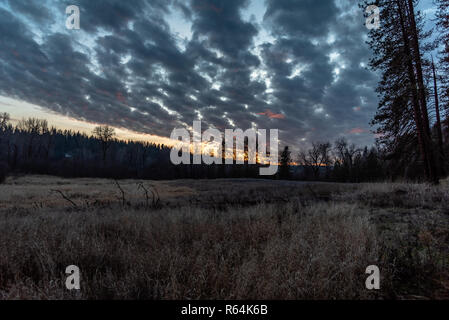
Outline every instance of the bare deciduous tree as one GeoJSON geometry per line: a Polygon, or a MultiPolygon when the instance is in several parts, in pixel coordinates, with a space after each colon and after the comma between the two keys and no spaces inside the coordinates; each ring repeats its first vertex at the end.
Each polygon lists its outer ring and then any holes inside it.
{"type": "Polygon", "coordinates": [[[311,168],[313,172],[315,179],[318,179],[320,175],[320,171],[322,167],[326,167],[331,164],[330,156],[331,144],[328,142],[314,142],[311,149],[306,152],[302,151],[299,155],[299,160],[306,166],[311,168]]]}
{"type": "Polygon", "coordinates": [[[338,139],[337,139],[335,143],[336,161],[339,161],[341,165],[346,166],[349,168],[352,168],[354,164],[354,160],[359,153],[360,155],[361,149],[357,148],[354,144],[349,145],[346,139],[342,138],[338,139]]]}
{"type": "Polygon", "coordinates": [[[0,130],[2,131],[6,130],[7,127],[10,120],[10,115],[7,113],[5,112],[0,114],[0,130]]]}
{"type": "Polygon", "coordinates": [[[25,147],[27,151],[26,155],[28,159],[32,158],[36,149],[40,149],[41,145],[40,141],[35,142],[43,135],[49,132],[47,120],[34,118],[29,118],[27,119],[23,119],[19,121],[16,128],[21,131],[29,134],[29,138],[27,146],[25,147]],[[38,144],[36,148],[33,145],[38,144]]]}
{"type": "Polygon", "coordinates": [[[107,152],[115,136],[115,132],[114,128],[110,127],[107,125],[103,126],[97,126],[93,131],[94,136],[101,141],[102,148],[103,162],[105,165],[106,161],[107,152]]]}

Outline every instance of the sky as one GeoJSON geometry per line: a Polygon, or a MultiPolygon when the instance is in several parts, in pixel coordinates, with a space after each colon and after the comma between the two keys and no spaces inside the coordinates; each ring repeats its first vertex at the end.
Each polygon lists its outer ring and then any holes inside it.
{"type": "MultiPolygon", "coordinates": [[[[375,113],[378,101],[375,91],[378,76],[367,68],[371,53],[366,43],[368,30],[364,25],[363,11],[354,0],[140,0],[131,1],[110,0],[0,0],[0,112],[9,112],[15,122],[26,116],[44,118],[57,127],[90,132],[97,124],[115,126],[119,138],[143,140],[170,144],[169,137],[173,129],[192,126],[193,120],[201,120],[203,129],[213,127],[219,130],[241,128],[278,129],[281,143],[294,149],[304,147],[315,141],[333,141],[341,136],[358,145],[371,145],[375,137],[369,124],[375,113]],[[66,8],[69,4],[80,7],[80,30],[66,29],[66,8]]],[[[422,0],[419,8],[429,16],[429,29],[434,11],[431,0],[422,0]]]]}

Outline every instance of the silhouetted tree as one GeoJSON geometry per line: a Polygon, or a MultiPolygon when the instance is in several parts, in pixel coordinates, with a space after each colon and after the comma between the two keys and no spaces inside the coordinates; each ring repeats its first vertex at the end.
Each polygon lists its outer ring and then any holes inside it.
{"type": "Polygon", "coordinates": [[[106,164],[106,160],[107,152],[108,151],[115,136],[115,130],[112,128],[106,125],[107,126],[99,126],[94,128],[93,133],[96,137],[100,140],[102,149],[103,163],[106,164]]]}
{"type": "Polygon", "coordinates": [[[370,62],[371,69],[382,72],[382,77],[377,88],[380,99],[378,110],[372,123],[377,126],[378,140],[390,153],[392,158],[401,159],[406,149],[405,154],[420,152],[426,175],[428,180],[437,183],[438,181],[435,158],[433,151],[427,106],[427,89],[424,84],[423,65],[424,42],[431,34],[423,32],[421,15],[415,12],[415,0],[380,0],[375,3],[379,6],[381,14],[381,21],[380,28],[371,30],[369,44],[373,51],[374,55],[370,62]]]}
{"type": "Polygon", "coordinates": [[[281,179],[289,179],[290,177],[290,165],[292,161],[291,160],[291,153],[288,146],[285,146],[280,156],[280,168],[279,175],[281,179]]]}
{"type": "Polygon", "coordinates": [[[355,161],[360,154],[361,150],[354,144],[349,144],[345,138],[340,138],[335,141],[334,148],[334,169],[337,175],[341,179],[345,181],[357,182],[357,176],[355,168],[355,161]]]}
{"type": "Polygon", "coordinates": [[[312,148],[307,151],[301,151],[299,155],[299,161],[304,165],[311,169],[313,173],[314,178],[317,179],[320,177],[320,173],[323,168],[327,170],[328,167],[331,163],[330,154],[331,144],[328,142],[312,142],[312,148]]]}
{"type": "Polygon", "coordinates": [[[5,112],[0,114],[0,183],[4,182],[8,173],[9,169],[6,159],[4,157],[6,156],[1,151],[5,150],[8,146],[7,144],[7,140],[9,139],[10,124],[9,123],[10,119],[10,115],[9,114],[5,112]]]}
{"type": "Polygon", "coordinates": [[[10,115],[7,113],[5,112],[0,114],[0,129],[2,132],[6,130],[7,128],[7,126],[10,120],[10,115]]]}

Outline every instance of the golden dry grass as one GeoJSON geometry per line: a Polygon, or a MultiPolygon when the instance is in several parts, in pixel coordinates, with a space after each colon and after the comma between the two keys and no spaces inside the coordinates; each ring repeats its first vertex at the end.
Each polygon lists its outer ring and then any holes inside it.
{"type": "Polygon", "coordinates": [[[137,181],[130,180],[118,181],[126,195],[126,204],[121,203],[119,190],[114,181],[97,179],[67,179],[38,176],[9,178],[0,188],[0,299],[361,299],[384,298],[447,298],[449,226],[446,205],[449,195],[447,184],[437,187],[414,184],[307,184],[292,182],[260,180],[192,180],[145,182],[158,189],[162,205],[148,208],[137,181]],[[73,263],[81,268],[81,291],[75,292],[65,290],[65,267],[73,263]],[[365,268],[373,263],[381,268],[381,291],[368,291],[365,287],[365,268]],[[76,204],[76,208],[58,194],[49,190],[59,189],[76,204]]]}

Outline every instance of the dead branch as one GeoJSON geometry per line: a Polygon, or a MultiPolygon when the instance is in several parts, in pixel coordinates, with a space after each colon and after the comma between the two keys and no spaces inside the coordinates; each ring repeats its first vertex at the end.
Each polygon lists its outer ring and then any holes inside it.
{"type": "Polygon", "coordinates": [[[154,194],[152,190],[153,196],[153,206],[155,207],[159,204],[160,200],[160,197],[156,187],[152,185],[149,185],[153,188],[155,192],[154,194]],[[155,201],[155,196],[157,197],[155,201]]]}
{"type": "Polygon", "coordinates": [[[115,182],[117,186],[120,191],[122,196],[121,201],[122,199],[122,206],[125,206],[126,201],[125,197],[125,193],[121,186],[120,185],[116,179],[115,182]]]}
{"type": "Polygon", "coordinates": [[[62,191],[54,189],[50,190],[53,192],[59,193],[62,197],[62,198],[70,203],[71,203],[74,208],[78,209],[78,207],[76,203],[71,200],[71,199],[64,195],[64,193],[62,191]]]}
{"type": "MultiPolygon", "coordinates": [[[[139,183],[138,185],[138,189],[142,189],[144,191],[146,203],[146,209],[148,209],[149,205],[149,195],[148,191],[143,184],[144,183],[139,183]]],[[[153,200],[154,198],[154,193],[153,195],[153,200]]]]}
{"type": "Polygon", "coordinates": [[[152,207],[155,208],[159,205],[160,199],[160,197],[156,187],[150,184],[150,188],[149,189],[145,188],[144,184],[142,183],[139,184],[139,190],[140,188],[145,191],[143,192],[145,193],[147,209],[149,206],[149,194],[151,191],[152,197],[152,207]]]}

